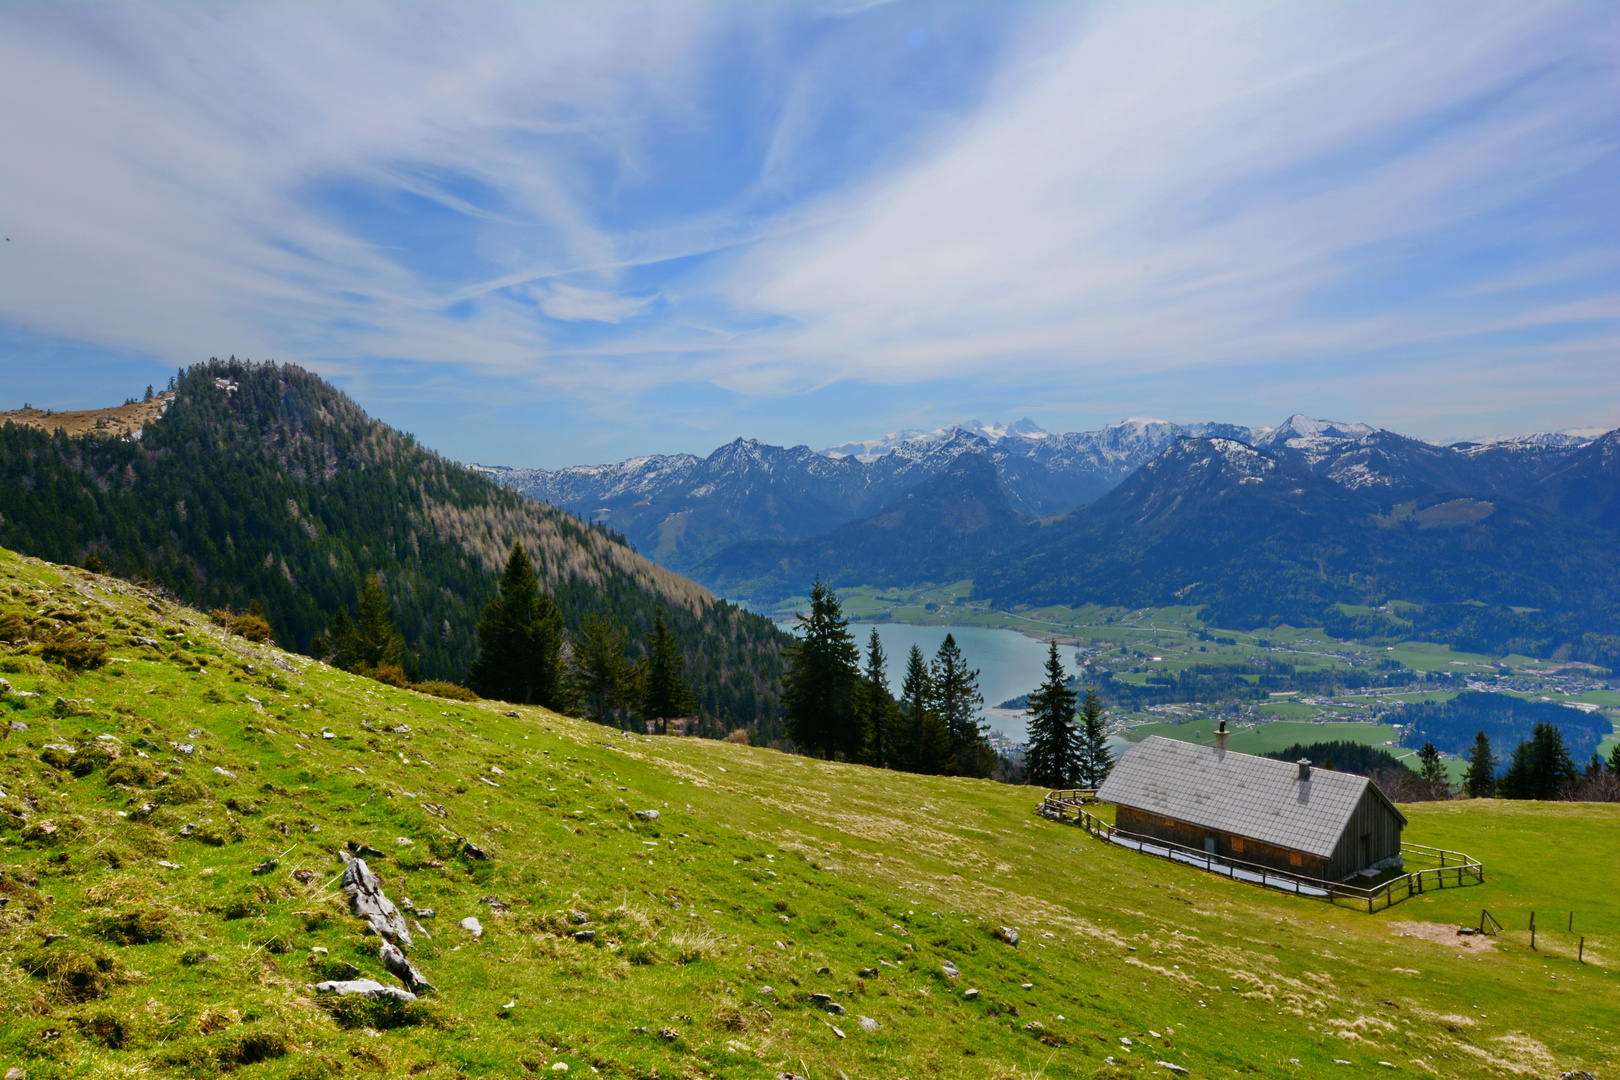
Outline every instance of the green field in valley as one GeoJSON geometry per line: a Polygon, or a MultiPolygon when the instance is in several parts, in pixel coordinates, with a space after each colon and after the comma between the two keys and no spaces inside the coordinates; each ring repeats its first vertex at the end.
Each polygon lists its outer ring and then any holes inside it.
{"type": "MultiPolygon", "coordinates": [[[[1382,745],[1393,740],[1395,731],[1387,725],[1368,723],[1306,723],[1278,720],[1261,723],[1229,725],[1230,733],[1229,747],[1236,752],[1262,754],[1284,749],[1295,744],[1334,741],[1359,743],[1365,745],[1382,745]]],[[[1131,728],[1130,737],[1136,739],[1157,735],[1207,745],[1214,745],[1214,726],[1206,721],[1182,723],[1148,723],[1131,728]]],[[[1405,751],[1390,747],[1392,753],[1400,754],[1405,751]]]]}
{"type": "Polygon", "coordinates": [[[0,553],[0,618],[58,613],[111,648],[104,667],[74,674],[33,654],[0,656],[14,693],[3,698],[11,729],[1,751],[0,1048],[26,1076],[459,1077],[878,1077],[1119,1078],[1162,1075],[1293,1077],[1522,1077],[1620,1069],[1620,926],[1612,880],[1620,848],[1620,806],[1453,803],[1409,806],[1408,840],[1469,851],[1487,864],[1485,885],[1428,894],[1374,915],[1263,890],[1113,847],[1031,813],[1039,792],[978,781],[897,774],[698,739],[633,736],[530,708],[448,701],[389,688],[223,634],[205,618],[119,582],[0,553]],[[390,899],[411,902],[421,930],[409,955],[437,990],[416,1003],[389,1008],[316,993],[312,984],[351,971],[397,986],[336,887],[349,841],[363,846],[390,899]],[[1452,934],[1484,907],[1508,928],[1487,951],[1452,934]],[[1564,926],[1572,910],[1590,962],[1577,964],[1564,926]],[[1522,931],[1533,909],[1544,931],[1534,952],[1522,931]]]}

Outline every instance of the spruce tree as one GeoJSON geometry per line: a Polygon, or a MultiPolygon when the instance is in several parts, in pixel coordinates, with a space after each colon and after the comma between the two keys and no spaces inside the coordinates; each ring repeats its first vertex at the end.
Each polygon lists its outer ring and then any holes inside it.
{"type": "Polygon", "coordinates": [[[1617,744],[1611,751],[1610,757],[1607,762],[1607,767],[1612,773],[1620,774],[1620,744],[1617,744]]]}
{"type": "Polygon", "coordinates": [[[333,667],[346,671],[353,671],[355,667],[355,633],[353,625],[346,611],[340,607],[333,618],[330,628],[324,637],[317,637],[312,643],[313,654],[333,667]]]}
{"type": "Polygon", "coordinates": [[[655,610],[653,635],[648,647],[641,705],[643,717],[656,722],[660,733],[667,733],[669,719],[690,716],[696,709],[696,699],[684,676],[684,658],[665,622],[663,608],[655,610]]]}
{"type": "Polygon", "coordinates": [[[1114,767],[1112,752],[1106,742],[1105,720],[1101,698],[1093,686],[1086,690],[1081,707],[1081,721],[1079,767],[1079,782],[1082,787],[1093,788],[1100,786],[1114,767]]]}
{"type": "Polygon", "coordinates": [[[935,657],[932,670],[936,709],[949,741],[949,770],[958,775],[987,777],[994,767],[995,757],[989,746],[979,719],[983,698],[978,686],[979,670],[969,668],[952,634],[948,632],[935,657]]]}
{"type": "Polygon", "coordinates": [[[1024,778],[1027,783],[1051,789],[1064,789],[1076,786],[1079,769],[1079,737],[1075,727],[1076,694],[1070,687],[1054,640],[1050,644],[1049,656],[1046,662],[1046,679],[1028,698],[1030,715],[1025,756],[1024,778]]]}
{"type": "Polygon", "coordinates": [[[599,723],[610,723],[614,714],[621,714],[630,701],[630,667],[626,659],[627,637],[623,627],[604,616],[594,614],[587,616],[574,640],[573,657],[576,685],[590,708],[590,718],[599,723]]]}
{"type": "Polygon", "coordinates": [[[811,614],[798,614],[800,635],[791,647],[783,697],[789,736],[800,749],[815,756],[830,757],[840,753],[853,757],[859,753],[861,731],[858,696],[860,680],[859,652],[835,592],[817,576],[811,588],[811,614]]]}
{"type": "Polygon", "coordinates": [[[525,704],[535,704],[557,711],[568,711],[573,706],[571,681],[562,657],[563,632],[561,615],[550,596],[539,591],[539,580],[521,543],[514,543],[495,598],[486,607],[476,628],[481,651],[468,671],[469,686],[483,697],[525,704]]]}
{"type": "Polygon", "coordinates": [[[1490,743],[1484,732],[1479,731],[1468,756],[1469,765],[1463,781],[1464,792],[1471,798],[1488,798],[1495,794],[1497,761],[1492,751],[1490,743]]]}
{"type": "Polygon", "coordinates": [[[894,723],[896,710],[894,701],[888,687],[886,671],[886,658],[877,628],[873,627],[870,633],[866,658],[866,666],[861,687],[863,718],[862,725],[868,763],[880,768],[888,768],[894,764],[894,723]]]}
{"type": "Polygon", "coordinates": [[[1573,788],[1579,780],[1579,773],[1568,752],[1558,726],[1540,721],[1535,727],[1531,739],[1520,743],[1514,750],[1510,763],[1498,781],[1497,789],[1499,796],[1510,799],[1557,799],[1573,788]]]}
{"type": "Polygon", "coordinates": [[[1426,742],[1418,754],[1420,765],[1419,773],[1422,779],[1430,786],[1432,797],[1445,798],[1450,796],[1450,784],[1444,763],[1438,750],[1431,742],[1426,742]]]}
{"type": "Polygon", "coordinates": [[[919,647],[913,644],[908,655],[907,667],[902,686],[901,714],[896,749],[896,759],[900,767],[908,771],[926,774],[938,774],[944,770],[949,753],[949,740],[935,708],[935,695],[930,668],[919,647]]]}
{"type": "Polygon", "coordinates": [[[403,642],[394,623],[391,603],[376,571],[372,571],[366,578],[361,591],[353,639],[353,655],[356,669],[362,671],[376,671],[386,665],[397,665],[403,649],[403,642]]]}

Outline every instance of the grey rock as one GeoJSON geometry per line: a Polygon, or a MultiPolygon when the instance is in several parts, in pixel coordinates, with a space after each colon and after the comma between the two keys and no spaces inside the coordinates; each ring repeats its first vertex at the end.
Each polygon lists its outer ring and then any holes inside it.
{"type": "Polygon", "coordinates": [[[265,861],[257,866],[252,870],[252,874],[257,876],[271,873],[279,867],[279,861],[273,858],[265,861]]]}
{"type": "Polygon", "coordinates": [[[824,1006],[832,1001],[831,995],[824,993],[812,993],[811,1000],[815,1003],[824,1006]]]}
{"type": "Polygon", "coordinates": [[[764,996],[769,996],[775,993],[772,987],[768,985],[762,985],[759,990],[758,993],[764,996]]]}
{"type": "Polygon", "coordinates": [[[510,906],[507,902],[501,900],[494,896],[485,896],[480,898],[479,902],[490,907],[493,913],[497,915],[503,915],[509,910],[510,906]]]}
{"type": "Polygon", "coordinates": [[[180,828],[179,835],[183,837],[189,837],[199,831],[200,825],[192,823],[188,823],[180,828]]]}
{"type": "Polygon", "coordinates": [[[370,869],[363,858],[354,858],[346,867],[341,880],[341,887],[349,899],[352,914],[366,920],[375,932],[386,939],[408,946],[413,944],[405,918],[383,892],[378,878],[370,869]]]}
{"type": "Polygon", "coordinates": [[[8,694],[14,692],[14,688],[10,682],[4,678],[0,678],[0,693],[4,693],[8,694]]]}
{"type": "Polygon", "coordinates": [[[857,1021],[860,1027],[866,1031],[873,1031],[878,1030],[879,1025],[874,1019],[864,1016],[858,1016],[857,1021]]]}
{"type": "Polygon", "coordinates": [[[963,995],[966,1000],[973,1000],[979,997],[980,991],[974,988],[970,988],[965,990],[963,995]]]}
{"type": "Polygon", "coordinates": [[[589,916],[583,912],[577,910],[569,912],[569,920],[576,925],[585,925],[590,921],[589,916]]]}
{"type": "Polygon", "coordinates": [[[1174,1073],[1183,1075],[1188,1074],[1188,1069],[1182,1066],[1166,1061],[1156,1061],[1155,1064],[1174,1073]]]}
{"type": "Polygon", "coordinates": [[[483,931],[483,927],[477,918],[473,917],[468,917],[461,920],[458,925],[463,929],[473,934],[475,939],[481,938],[483,931]]]}
{"type": "Polygon", "coordinates": [[[333,980],[320,983],[316,985],[317,992],[344,995],[359,995],[371,1000],[377,1000],[388,997],[404,1002],[413,1002],[417,1000],[417,996],[411,992],[392,987],[388,987],[369,979],[333,980]]]}
{"type": "Polygon", "coordinates": [[[596,931],[587,929],[577,930],[573,935],[574,939],[578,942],[584,943],[593,941],[596,935],[596,931]]]}
{"type": "Polygon", "coordinates": [[[421,908],[414,911],[415,916],[419,919],[431,919],[435,917],[436,913],[435,909],[429,908],[421,908]]]}
{"type": "Polygon", "coordinates": [[[414,933],[427,940],[432,940],[431,935],[423,928],[419,922],[412,920],[411,925],[414,933]]]}
{"type": "Polygon", "coordinates": [[[236,774],[219,766],[215,766],[212,770],[213,773],[220,775],[228,779],[236,779],[236,774]]]}
{"type": "Polygon", "coordinates": [[[27,723],[19,721],[11,721],[8,728],[12,731],[22,732],[30,730],[27,723]]]}
{"type": "Polygon", "coordinates": [[[831,975],[830,967],[823,966],[816,969],[816,975],[831,975]]]}
{"type": "Polygon", "coordinates": [[[1005,926],[1000,926],[996,931],[994,936],[1008,944],[1014,946],[1018,945],[1019,937],[1018,932],[1013,928],[1005,926]]]}
{"type": "Polygon", "coordinates": [[[489,855],[481,849],[468,842],[464,842],[463,847],[463,854],[477,861],[485,861],[489,859],[489,855]]]}
{"type": "Polygon", "coordinates": [[[846,1010],[843,1006],[835,1002],[826,1004],[825,1008],[828,1013],[835,1015],[844,1015],[846,1010]]]}
{"type": "Polygon", "coordinates": [[[346,842],[347,849],[355,855],[361,858],[376,858],[385,857],[386,853],[362,843],[350,840],[346,842]]]}
{"type": "Polygon", "coordinates": [[[414,994],[418,994],[431,987],[425,978],[394,944],[384,942],[379,949],[379,957],[387,970],[401,980],[407,990],[414,994]]]}
{"type": "Polygon", "coordinates": [[[181,753],[190,756],[195,752],[195,745],[188,743],[183,743],[179,744],[175,744],[174,748],[181,753]]]}
{"type": "Polygon", "coordinates": [[[953,962],[948,960],[942,963],[942,970],[945,975],[950,978],[958,978],[961,974],[953,962]]]}
{"type": "Polygon", "coordinates": [[[635,816],[640,819],[648,821],[655,821],[660,819],[660,812],[656,810],[644,810],[636,811],[635,816]]]}
{"type": "Polygon", "coordinates": [[[136,740],[134,744],[136,747],[155,751],[160,750],[159,745],[146,738],[143,737],[136,740]]]}

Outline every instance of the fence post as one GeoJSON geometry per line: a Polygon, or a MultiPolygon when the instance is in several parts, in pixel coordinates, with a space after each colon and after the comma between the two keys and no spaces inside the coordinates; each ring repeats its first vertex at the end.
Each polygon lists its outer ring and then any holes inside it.
{"type": "Polygon", "coordinates": [[[1572,910],[1569,914],[1569,920],[1567,930],[1567,932],[1572,932],[1573,928],[1573,914],[1572,910]]]}
{"type": "Polygon", "coordinates": [[[1582,936],[1580,940],[1578,955],[1578,962],[1584,963],[1584,936],[1582,936]]]}

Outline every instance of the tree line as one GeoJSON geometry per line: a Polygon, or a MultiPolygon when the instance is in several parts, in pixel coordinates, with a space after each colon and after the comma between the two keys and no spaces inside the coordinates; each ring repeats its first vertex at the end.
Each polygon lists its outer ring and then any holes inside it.
{"type": "MultiPolygon", "coordinates": [[[[1518,742],[1505,764],[1497,756],[1485,730],[1478,731],[1466,754],[1468,765],[1460,785],[1460,794],[1470,798],[1620,802],[1620,746],[1615,747],[1606,760],[1594,751],[1583,768],[1575,763],[1559,726],[1543,720],[1537,723],[1529,737],[1518,742]]],[[[1432,741],[1426,741],[1417,753],[1418,767],[1415,771],[1404,766],[1378,769],[1371,774],[1383,792],[1395,801],[1446,800],[1459,794],[1459,786],[1451,783],[1441,753],[1432,741]]]]}
{"type": "Polygon", "coordinates": [[[783,699],[788,734],[798,749],[817,757],[860,762],[879,767],[927,774],[990,777],[998,761],[978,717],[984,700],[978,686],[979,670],[969,668],[953,636],[948,634],[931,662],[915,644],[908,653],[899,699],[889,691],[888,659],[875,626],[871,632],[863,659],[835,591],[818,577],[810,589],[810,613],[798,615],[798,637],[789,652],[783,699]]]}
{"type": "Polygon", "coordinates": [[[657,609],[643,657],[631,660],[629,635],[619,623],[602,614],[589,615],[580,631],[570,636],[554,598],[543,589],[524,545],[514,542],[494,598],[485,607],[475,629],[480,650],[468,669],[465,689],[446,682],[416,683],[399,666],[405,644],[394,624],[390,600],[375,571],[365,578],[354,619],[340,607],[327,634],[314,641],[315,654],[333,666],[397,685],[410,685],[447,696],[474,696],[540,707],[625,728],[651,725],[666,734],[671,720],[693,717],[698,701],[685,675],[683,653],[667,625],[662,608],[657,609]]]}

